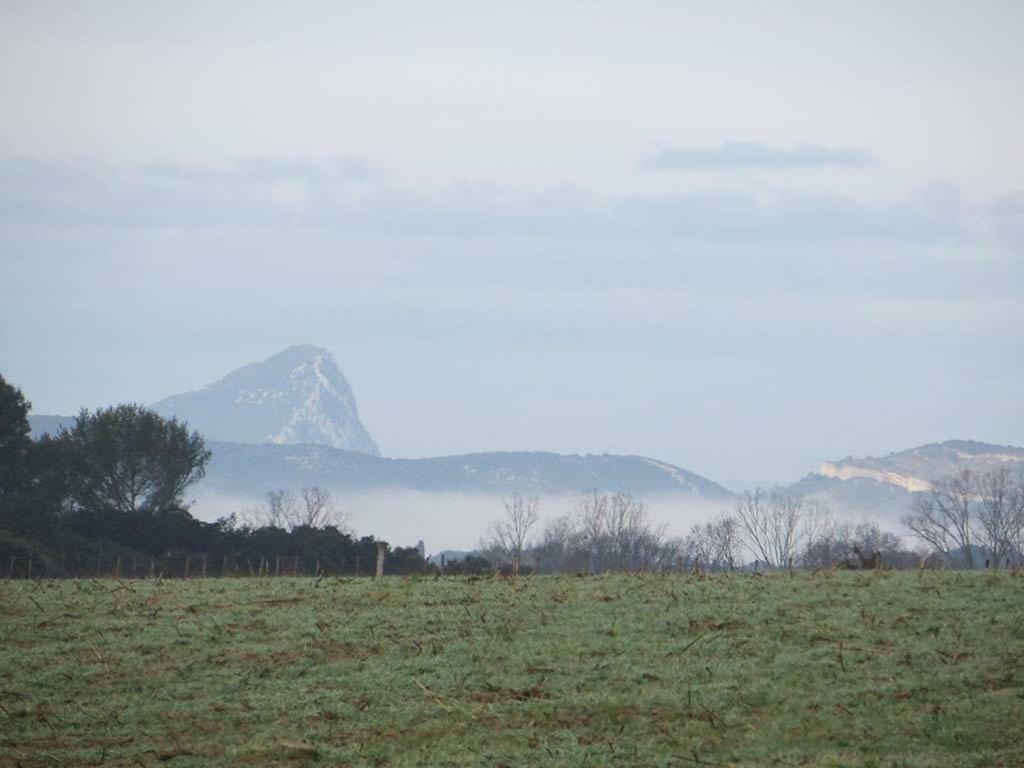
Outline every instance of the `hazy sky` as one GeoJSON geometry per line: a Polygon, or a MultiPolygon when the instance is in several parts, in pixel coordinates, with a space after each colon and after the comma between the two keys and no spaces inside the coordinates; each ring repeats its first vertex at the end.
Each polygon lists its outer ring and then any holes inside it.
{"type": "Polygon", "coordinates": [[[640,453],[676,463],[721,481],[795,479],[826,458],[885,452],[954,436],[1024,444],[1024,46],[1021,2],[672,3],[62,3],[4,0],[0,16],[0,373],[23,388],[38,412],[64,413],[125,400],[147,402],[212,381],[231,369],[300,342],[328,346],[353,384],[364,421],[386,455],[419,456],[499,449],[640,453]]]}

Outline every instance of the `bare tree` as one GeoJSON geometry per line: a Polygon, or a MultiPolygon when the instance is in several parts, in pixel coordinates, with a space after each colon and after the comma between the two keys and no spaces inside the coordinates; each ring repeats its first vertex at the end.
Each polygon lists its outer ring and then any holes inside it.
{"type": "Polygon", "coordinates": [[[746,492],[736,500],[736,519],[745,545],[758,561],[764,562],[768,567],[777,568],[792,564],[808,543],[817,539],[832,522],[826,506],[799,496],[791,496],[775,492],[765,495],[761,489],[756,489],[754,493],[746,492]]]}
{"type": "Polygon", "coordinates": [[[504,512],[502,518],[491,523],[485,548],[498,551],[511,560],[514,575],[519,575],[523,552],[528,534],[539,519],[539,499],[535,496],[526,497],[516,492],[511,498],[503,500],[504,512]]]}
{"type": "Polygon", "coordinates": [[[571,516],[563,515],[547,520],[539,542],[532,548],[531,557],[539,569],[550,572],[556,572],[580,569],[582,565],[579,554],[581,550],[577,528],[571,516]]]}
{"type": "Polygon", "coordinates": [[[806,568],[818,569],[823,568],[829,568],[840,565],[853,565],[853,553],[849,538],[849,526],[845,524],[839,524],[833,530],[808,542],[801,557],[801,565],[806,568]]]}
{"type": "Polygon", "coordinates": [[[977,497],[974,532],[979,544],[985,549],[997,568],[1019,552],[1024,524],[1024,486],[1012,476],[1008,468],[1003,467],[978,476],[976,485],[977,497]]]}
{"type": "Polygon", "coordinates": [[[299,515],[299,502],[295,494],[291,490],[279,489],[266,492],[265,526],[290,530],[293,526],[293,522],[299,515]]]}
{"type": "Polygon", "coordinates": [[[255,527],[273,527],[291,531],[300,527],[323,528],[332,527],[347,530],[345,514],[334,505],[329,491],[316,486],[304,487],[298,495],[289,490],[280,489],[267,492],[265,504],[243,510],[242,517],[246,524],[255,527]]]}
{"type": "Polygon", "coordinates": [[[540,540],[530,551],[530,556],[540,569],[547,571],[657,570],[673,566],[678,547],[665,541],[665,527],[651,524],[646,504],[623,492],[609,495],[590,489],[576,498],[574,513],[548,520],[540,540]]]}
{"type": "Polygon", "coordinates": [[[623,491],[608,496],[593,488],[581,494],[576,501],[575,520],[573,540],[580,551],[584,567],[589,571],[653,569],[663,555],[665,526],[652,527],[646,505],[623,491]]]}
{"type": "Polygon", "coordinates": [[[601,493],[596,489],[592,489],[580,494],[575,503],[580,545],[587,553],[587,571],[599,570],[604,561],[605,549],[607,542],[606,529],[608,502],[608,497],[601,493]]]}
{"type": "Polygon", "coordinates": [[[652,528],[649,521],[647,508],[645,504],[620,491],[612,495],[603,506],[605,515],[604,532],[606,539],[605,549],[606,557],[605,568],[620,569],[648,569],[652,566],[659,547],[664,537],[665,527],[652,528]]]}
{"type": "Polygon", "coordinates": [[[808,543],[802,559],[803,567],[816,568],[827,568],[835,566],[854,568],[872,568],[886,564],[897,567],[904,559],[903,543],[899,536],[881,529],[877,524],[864,521],[854,526],[848,523],[838,523],[826,529],[808,543]]]}
{"type": "Polygon", "coordinates": [[[851,550],[859,550],[866,553],[880,552],[882,556],[903,551],[904,543],[900,536],[892,532],[883,530],[877,523],[862,521],[853,530],[850,536],[851,550]]]}
{"type": "Polygon", "coordinates": [[[972,506],[977,490],[977,478],[969,469],[958,474],[933,483],[930,492],[915,498],[912,512],[903,518],[902,523],[924,543],[951,561],[955,560],[958,552],[962,557],[967,568],[974,568],[974,556],[972,542],[972,506]]]}
{"type": "Polygon", "coordinates": [[[734,567],[740,538],[738,520],[734,517],[726,514],[722,514],[714,520],[693,526],[683,544],[685,554],[696,566],[714,570],[734,567]]]}
{"type": "Polygon", "coordinates": [[[1018,564],[1024,564],[1024,473],[1021,473],[1018,477],[1016,489],[1014,493],[1014,503],[1017,513],[1019,524],[1014,540],[1018,564]]]}
{"type": "Polygon", "coordinates": [[[314,528],[323,528],[332,527],[344,530],[347,526],[346,515],[335,504],[329,491],[316,486],[304,487],[300,493],[302,504],[299,510],[299,516],[295,521],[294,527],[304,526],[314,528]]]}

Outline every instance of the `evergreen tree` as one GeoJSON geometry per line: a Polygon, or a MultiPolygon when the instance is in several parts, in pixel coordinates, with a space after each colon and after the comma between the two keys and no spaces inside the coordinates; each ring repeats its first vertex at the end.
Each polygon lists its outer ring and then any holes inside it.
{"type": "Polygon", "coordinates": [[[186,425],[174,419],[169,420],[137,404],[124,404],[91,413],[83,408],[72,429],[60,436],[67,447],[70,461],[70,495],[73,508],[84,513],[157,516],[183,512],[186,508],[184,493],[188,487],[203,478],[211,455],[198,432],[189,433],[186,425]]]}
{"type": "Polygon", "coordinates": [[[27,471],[28,455],[32,446],[27,415],[31,406],[20,390],[9,383],[0,374],[0,505],[7,505],[30,484],[30,478],[27,471]]]}

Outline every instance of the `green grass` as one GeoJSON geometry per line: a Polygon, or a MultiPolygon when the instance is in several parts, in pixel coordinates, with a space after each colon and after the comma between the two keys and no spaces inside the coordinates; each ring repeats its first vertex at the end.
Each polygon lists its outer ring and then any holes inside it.
{"type": "Polygon", "coordinates": [[[839,573],[784,575],[538,577],[518,579],[331,579],[0,582],[0,766],[142,765],[519,766],[557,765],[690,766],[1024,766],[1024,580],[1007,573],[839,573]]]}

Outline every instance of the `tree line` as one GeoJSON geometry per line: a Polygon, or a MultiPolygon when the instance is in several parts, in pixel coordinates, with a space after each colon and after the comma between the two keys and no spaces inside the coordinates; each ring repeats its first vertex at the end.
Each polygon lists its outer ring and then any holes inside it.
{"type": "Polygon", "coordinates": [[[928,492],[915,498],[912,512],[903,518],[904,525],[937,556],[949,562],[968,568],[979,567],[984,560],[985,567],[1008,567],[1021,561],[1024,550],[1024,479],[1006,466],[980,473],[967,470],[933,483],[928,492]]]}
{"type": "MultiPolygon", "coordinates": [[[[124,404],[94,411],[83,409],[69,429],[33,441],[27,417],[31,405],[20,391],[0,376],[0,575],[31,572],[55,576],[159,569],[166,574],[188,573],[192,565],[240,574],[280,572],[283,560],[286,572],[314,572],[344,574],[373,573],[380,542],[372,536],[357,537],[345,524],[326,490],[316,487],[268,492],[266,503],[208,523],[191,516],[185,494],[189,488],[204,477],[211,455],[201,435],[175,419],[167,419],[137,404],[124,404]]],[[[392,547],[384,542],[387,573],[427,572],[431,568],[416,548],[392,547]]]]}
{"type": "Polygon", "coordinates": [[[900,536],[869,521],[854,523],[837,519],[824,504],[804,497],[760,489],[738,495],[732,510],[692,527],[685,537],[668,538],[665,526],[652,523],[646,504],[623,492],[608,494],[593,490],[578,495],[571,513],[550,519],[539,532],[539,497],[516,494],[504,501],[503,515],[492,523],[479,548],[491,562],[516,574],[522,571],[592,573],[610,571],[668,572],[707,570],[805,568],[911,568],[925,565],[968,568],[1020,566],[1024,549],[1024,479],[1002,468],[984,474],[966,472],[933,483],[929,493],[915,497],[913,511],[901,521],[920,546],[911,550],[900,536]]]}
{"type": "Polygon", "coordinates": [[[538,497],[515,494],[505,501],[502,516],[493,522],[479,547],[486,558],[513,573],[521,571],[595,573],[610,571],[654,572],[713,571],[747,568],[771,570],[784,567],[825,568],[909,567],[919,561],[917,554],[906,549],[900,537],[869,522],[853,524],[836,520],[821,503],[777,492],[754,491],[739,495],[733,510],[693,526],[685,537],[668,537],[666,526],[653,523],[646,504],[625,492],[605,493],[591,489],[575,498],[572,512],[551,519],[537,532],[540,520],[538,497]]]}

